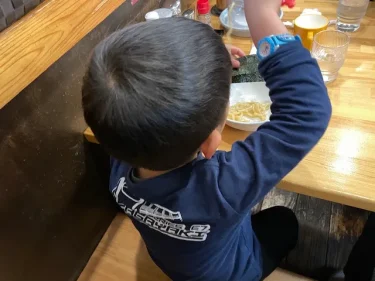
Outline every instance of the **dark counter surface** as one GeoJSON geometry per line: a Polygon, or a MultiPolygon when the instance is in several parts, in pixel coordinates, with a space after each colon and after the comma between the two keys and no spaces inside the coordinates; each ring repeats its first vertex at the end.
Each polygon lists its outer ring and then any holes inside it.
{"type": "MultiPolygon", "coordinates": [[[[108,158],[101,150],[99,146],[86,143],[82,134],[87,127],[83,119],[81,107],[81,81],[89,55],[93,47],[108,34],[126,24],[143,19],[144,13],[158,5],[158,1],[140,0],[133,7],[130,0],[118,7],[112,14],[37,78],[9,103],[0,110],[0,281],[65,281],[76,280],[117,211],[108,190],[108,158]]],[[[23,72],[4,83],[4,56],[9,54],[0,52],[0,97],[4,92],[4,85],[22,80],[23,72]]],[[[29,63],[25,70],[37,73],[38,65],[29,63]],[[35,72],[31,71],[35,65],[35,72]]],[[[0,34],[0,51],[4,50],[4,38],[9,35],[0,34]]],[[[103,7],[111,2],[119,3],[124,1],[84,1],[76,2],[104,2],[103,7]]],[[[63,36],[62,32],[58,32],[53,36],[63,36]]],[[[67,37],[74,37],[76,33],[72,33],[67,37]]],[[[50,24],[59,24],[58,20],[50,24]]],[[[9,62],[18,63],[10,59],[9,62]]]]}

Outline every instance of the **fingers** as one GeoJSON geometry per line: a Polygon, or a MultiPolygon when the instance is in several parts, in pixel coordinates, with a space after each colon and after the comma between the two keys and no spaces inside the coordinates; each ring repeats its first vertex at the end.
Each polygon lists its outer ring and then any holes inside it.
{"type": "Polygon", "coordinates": [[[231,55],[235,56],[242,57],[246,55],[244,52],[244,51],[237,47],[233,47],[232,45],[230,52],[231,52],[231,55]]]}
{"type": "Polygon", "coordinates": [[[226,44],[228,45],[225,45],[229,53],[233,56],[235,56],[242,57],[246,55],[240,48],[230,45],[226,44]]]}
{"type": "Polygon", "coordinates": [[[240,48],[228,45],[226,45],[226,47],[231,57],[232,67],[234,68],[238,68],[240,67],[240,63],[236,58],[238,57],[242,57],[246,55],[240,48]]]}
{"type": "Polygon", "coordinates": [[[234,68],[239,68],[240,67],[240,63],[237,59],[232,57],[231,60],[233,69],[234,68]]]}

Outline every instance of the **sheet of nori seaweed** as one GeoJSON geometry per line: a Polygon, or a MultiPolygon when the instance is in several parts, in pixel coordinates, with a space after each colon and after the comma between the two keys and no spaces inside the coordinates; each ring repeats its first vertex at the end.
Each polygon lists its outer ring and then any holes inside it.
{"type": "Polygon", "coordinates": [[[260,82],[264,81],[259,72],[258,69],[259,60],[256,55],[250,55],[243,57],[239,58],[240,64],[240,68],[238,69],[233,69],[232,78],[232,83],[256,82],[260,82]]]}

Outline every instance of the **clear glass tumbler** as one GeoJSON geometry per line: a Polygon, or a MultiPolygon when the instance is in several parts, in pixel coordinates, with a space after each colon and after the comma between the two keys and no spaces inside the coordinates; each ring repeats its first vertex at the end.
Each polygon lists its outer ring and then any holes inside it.
{"type": "Polygon", "coordinates": [[[248,26],[245,15],[244,6],[244,0],[229,0],[228,3],[229,3],[228,8],[228,24],[233,27],[242,28],[247,28],[248,26]]]}
{"type": "Polygon", "coordinates": [[[341,31],[348,32],[353,32],[359,29],[362,19],[365,15],[369,4],[369,0],[339,0],[339,3],[337,11],[337,29],[341,31]]]}
{"type": "Polygon", "coordinates": [[[317,61],[321,70],[325,84],[333,81],[337,78],[339,70],[343,66],[347,52],[350,38],[346,33],[340,31],[332,30],[328,30],[319,32],[315,35],[312,50],[312,55],[317,61]]]}

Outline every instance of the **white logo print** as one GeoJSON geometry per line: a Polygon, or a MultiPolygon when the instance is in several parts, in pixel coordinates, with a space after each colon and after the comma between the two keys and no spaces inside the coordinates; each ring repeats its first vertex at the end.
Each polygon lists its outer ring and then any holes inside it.
{"type": "Polygon", "coordinates": [[[126,192],[127,187],[125,177],[121,177],[117,185],[112,191],[113,195],[116,201],[126,214],[130,216],[136,220],[161,233],[177,239],[198,242],[205,241],[210,230],[210,225],[190,224],[191,225],[179,223],[183,221],[183,220],[180,212],[175,212],[168,209],[157,204],[148,203],[143,198],[135,198],[126,192]]]}

